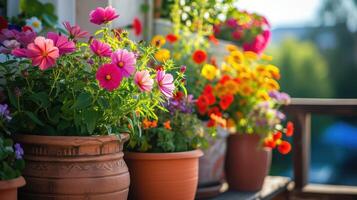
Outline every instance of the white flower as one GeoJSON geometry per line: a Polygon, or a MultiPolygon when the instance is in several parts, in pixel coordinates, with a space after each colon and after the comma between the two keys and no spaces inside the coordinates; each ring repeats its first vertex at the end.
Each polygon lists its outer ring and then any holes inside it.
{"type": "Polygon", "coordinates": [[[42,31],[42,22],[36,17],[31,17],[30,19],[26,19],[26,26],[28,26],[32,28],[36,33],[38,33],[42,31]]]}

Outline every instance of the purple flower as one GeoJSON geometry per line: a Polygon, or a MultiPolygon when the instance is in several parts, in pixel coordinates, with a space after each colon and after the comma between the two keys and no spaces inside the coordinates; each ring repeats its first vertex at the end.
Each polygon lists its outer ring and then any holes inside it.
{"type": "Polygon", "coordinates": [[[0,118],[2,118],[7,121],[10,121],[12,119],[10,115],[10,111],[8,109],[8,105],[6,104],[0,104],[0,118]]]}
{"type": "Polygon", "coordinates": [[[290,97],[287,93],[281,92],[274,90],[269,92],[269,96],[273,99],[279,104],[283,104],[285,105],[289,104],[291,100],[290,101],[290,97]]]}
{"type": "Polygon", "coordinates": [[[20,144],[18,143],[17,143],[14,145],[15,149],[15,155],[16,159],[22,159],[23,155],[24,155],[24,151],[20,144]]]}
{"type": "Polygon", "coordinates": [[[0,46],[0,53],[6,54],[10,54],[13,49],[16,49],[20,47],[20,43],[18,41],[14,40],[6,40],[2,42],[2,46],[0,46]]]}

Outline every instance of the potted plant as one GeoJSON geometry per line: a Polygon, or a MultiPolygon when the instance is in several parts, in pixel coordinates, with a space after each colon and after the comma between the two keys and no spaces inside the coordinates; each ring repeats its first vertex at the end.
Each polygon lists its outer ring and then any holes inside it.
{"type": "Polygon", "coordinates": [[[17,189],[25,185],[25,179],[21,176],[21,172],[24,167],[24,162],[22,157],[23,155],[23,150],[20,144],[14,144],[12,140],[9,138],[7,128],[5,127],[5,123],[8,123],[11,119],[10,113],[8,109],[8,104],[0,104],[0,199],[13,200],[17,200],[17,189]]]}
{"type": "Polygon", "coordinates": [[[279,69],[275,66],[269,64],[270,57],[264,55],[260,56],[252,52],[242,52],[235,46],[229,45],[228,49],[230,52],[222,64],[220,69],[207,69],[203,68],[202,75],[207,78],[211,78],[215,77],[215,81],[207,85],[197,102],[198,109],[201,114],[210,116],[209,126],[214,126],[219,123],[226,126],[228,130],[233,134],[228,137],[228,143],[226,159],[226,178],[229,184],[230,189],[245,191],[256,191],[261,189],[265,177],[269,171],[271,159],[271,149],[277,147],[282,154],[288,153],[291,148],[290,144],[286,141],[282,140],[283,132],[288,136],[292,135],[293,124],[290,121],[285,129],[282,124],[285,116],[279,109],[281,105],[290,103],[290,97],[285,93],[278,92],[280,88],[277,79],[280,79],[279,69]],[[223,117],[227,121],[221,121],[223,117]]]}
{"type": "MultiPolygon", "coordinates": [[[[164,99],[164,90],[159,90],[161,82],[157,84],[154,79],[158,80],[165,71],[159,73],[150,66],[155,64],[154,55],[156,48],[140,43],[136,43],[129,39],[126,31],[110,30],[110,22],[119,16],[112,7],[103,8],[99,7],[90,13],[89,18],[92,23],[98,25],[104,25],[92,36],[88,38],[89,34],[76,25],[71,25],[67,22],[63,23],[68,35],[50,32],[45,37],[39,36],[21,38],[25,36],[35,34],[28,30],[20,32],[6,29],[2,31],[1,42],[8,41],[18,45],[9,46],[8,60],[0,65],[0,71],[5,81],[0,87],[6,97],[13,115],[13,119],[9,125],[9,130],[16,134],[14,139],[23,144],[26,153],[24,157],[27,164],[23,174],[28,183],[21,193],[22,198],[39,200],[44,199],[82,198],[105,199],[127,199],[129,184],[129,174],[128,169],[123,159],[123,143],[128,140],[129,126],[133,127],[132,120],[137,114],[141,116],[155,118],[154,110],[164,99]],[[27,45],[21,44],[25,40],[27,45]]],[[[173,63],[167,63],[165,69],[170,70],[173,63]]]]}
{"type": "Polygon", "coordinates": [[[164,106],[169,112],[158,111],[158,120],[143,119],[142,124],[142,133],[133,135],[130,141],[127,145],[128,152],[125,152],[125,159],[128,164],[131,175],[131,182],[129,198],[136,199],[155,200],[176,198],[174,199],[194,199],[197,187],[198,179],[198,174],[199,158],[203,155],[201,150],[198,149],[207,145],[202,124],[195,114],[193,114],[194,103],[192,95],[185,96],[182,92],[178,91],[164,106]]]}

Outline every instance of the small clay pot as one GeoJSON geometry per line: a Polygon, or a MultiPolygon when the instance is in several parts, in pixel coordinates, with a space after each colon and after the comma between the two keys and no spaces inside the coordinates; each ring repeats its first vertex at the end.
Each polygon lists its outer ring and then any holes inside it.
{"type": "Polygon", "coordinates": [[[0,200],[17,200],[17,192],[18,188],[24,186],[26,182],[22,176],[19,177],[14,179],[0,181],[0,200]]]}
{"type": "Polygon", "coordinates": [[[124,158],[128,165],[131,176],[131,182],[129,195],[129,199],[140,200],[193,200],[196,192],[198,180],[198,169],[199,157],[203,155],[202,150],[196,150],[192,151],[171,153],[145,153],[125,152],[124,158]]]}
{"type": "Polygon", "coordinates": [[[20,199],[27,200],[85,200],[89,199],[102,200],[126,200],[128,194],[130,179],[127,167],[123,159],[123,144],[129,137],[128,133],[119,135],[79,137],[62,136],[15,135],[15,140],[23,145],[25,154],[24,157],[26,164],[23,175],[27,181],[27,185],[20,190],[20,199]]]}
{"type": "Polygon", "coordinates": [[[229,189],[248,192],[252,192],[261,190],[265,179],[270,169],[271,161],[271,149],[265,148],[260,148],[260,139],[259,135],[253,134],[235,134],[229,136],[227,142],[226,165],[225,164],[226,172],[226,178],[229,185],[229,189]]]}

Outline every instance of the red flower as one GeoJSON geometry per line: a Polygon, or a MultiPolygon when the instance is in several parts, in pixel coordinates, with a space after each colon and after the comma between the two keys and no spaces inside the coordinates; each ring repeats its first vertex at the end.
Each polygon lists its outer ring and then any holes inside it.
{"type": "Polygon", "coordinates": [[[142,25],[140,20],[139,20],[136,16],[133,21],[133,25],[134,33],[137,37],[138,36],[142,33],[142,25]]]}
{"type": "Polygon", "coordinates": [[[277,131],[273,136],[273,140],[276,141],[282,138],[282,133],[279,131],[277,131]]]}
{"type": "Polygon", "coordinates": [[[209,40],[215,45],[218,45],[219,43],[218,39],[216,38],[214,34],[213,34],[209,36],[209,40]]]}
{"type": "Polygon", "coordinates": [[[8,27],[8,22],[4,17],[0,16],[0,30],[4,29],[8,27]]]}
{"type": "Polygon", "coordinates": [[[293,135],[294,131],[294,124],[293,123],[289,121],[287,124],[286,129],[286,136],[291,137],[293,135]]]}
{"type": "Polygon", "coordinates": [[[211,94],[213,91],[213,89],[211,85],[206,85],[204,88],[203,94],[211,94]]]}
{"type": "Polygon", "coordinates": [[[22,29],[23,32],[29,31],[34,32],[32,28],[29,26],[23,26],[22,29]]]}
{"type": "Polygon", "coordinates": [[[236,40],[240,40],[242,38],[243,34],[244,33],[240,30],[234,30],[236,31],[232,32],[232,38],[236,40]]]}
{"type": "Polygon", "coordinates": [[[196,64],[201,64],[207,59],[207,55],[205,51],[201,50],[197,50],[193,53],[192,58],[196,64]]]}
{"type": "Polygon", "coordinates": [[[212,107],[212,108],[208,110],[208,116],[211,116],[211,114],[214,114],[218,116],[221,116],[222,114],[219,109],[219,107],[215,106],[216,107],[212,107]]]}
{"type": "Polygon", "coordinates": [[[174,99],[178,101],[181,101],[183,99],[184,95],[185,94],[181,91],[178,91],[174,94],[173,99],[174,99]]]}
{"type": "Polygon", "coordinates": [[[201,95],[201,97],[200,95],[196,103],[198,110],[198,112],[202,115],[203,115],[207,112],[208,104],[209,100],[208,99],[205,95],[201,95]]]}
{"type": "Polygon", "coordinates": [[[220,78],[219,83],[224,84],[225,84],[226,81],[231,80],[231,77],[227,75],[223,75],[221,79],[220,78]]]}
{"type": "Polygon", "coordinates": [[[229,95],[225,95],[221,97],[221,102],[220,100],[219,104],[223,111],[224,110],[225,110],[230,106],[234,99],[234,97],[235,96],[231,95],[227,94],[229,95]]]}
{"type": "Polygon", "coordinates": [[[208,100],[208,104],[211,105],[212,105],[216,102],[216,98],[215,97],[212,93],[209,93],[204,95],[206,96],[208,100]]]}
{"type": "Polygon", "coordinates": [[[216,124],[215,120],[211,119],[210,119],[207,124],[207,127],[215,127],[216,125],[216,124]]]}
{"type": "Polygon", "coordinates": [[[170,43],[175,43],[178,39],[178,37],[174,34],[170,34],[166,35],[166,40],[170,43]]]}
{"type": "Polygon", "coordinates": [[[265,139],[264,142],[264,147],[267,147],[273,149],[276,147],[276,144],[274,140],[270,139],[265,139]]]}
{"type": "Polygon", "coordinates": [[[291,144],[286,141],[282,141],[280,145],[278,147],[278,151],[282,154],[284,155],[289,153],[291,150],[291,144]]]}

